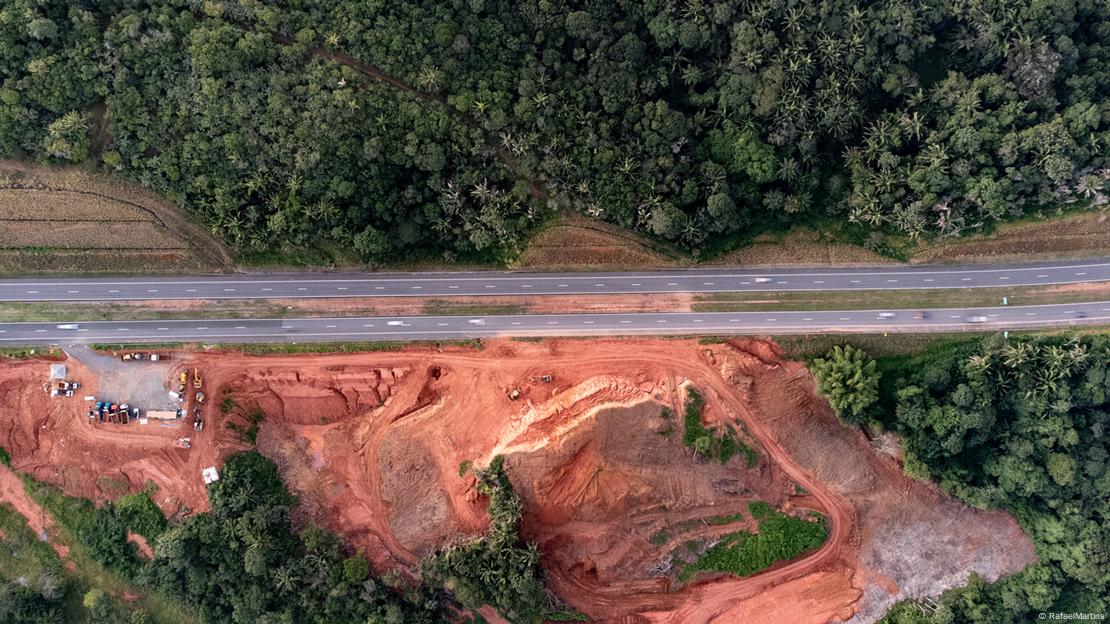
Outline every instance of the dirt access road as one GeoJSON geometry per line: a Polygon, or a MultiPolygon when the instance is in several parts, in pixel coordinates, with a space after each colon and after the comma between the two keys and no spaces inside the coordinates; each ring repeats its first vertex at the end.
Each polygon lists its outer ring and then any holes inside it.
{"type": "MultiPolygon", "coordinates": [[[[485,502],[459,464],[483,465],[500,453],[524,505],[523,534],[538,544],[551,589],[596,622],[755,622],[773,615],[790,622],[875,621],[896,599],[937,594],[964,581],[972,570],[990,579],[1015,572],[1034,559],[1032,546],[1008,515],[971,509],[904,475],[890,457],[878,455],[859,431],[843,427],[814,391],[812,378],[801,363],[785,361],[774,343],[749,340],[707,346],[688,340],[599,340],[491,341],[482,350],[413,348],[381,353],[255,357],[216,352],[175,353],[180,365],[200,367],[215,406],[227,401],[227,414],[212,408],[190,451],[172,448],[172,432],[86,422],[79,401],[47,399],[38,386],[47,362],[7,362],[0,366],[0,443],[12,453],[14,467],[78,494],[101,499],[157,483],[156,501],[171,515],[207,508],[199,470],[248,445],[228,424],[244,430],[255,413],[265,415],[257,439],[259,449],[274,460],[301,501],[297,514],[339,532],[379,569],[414,574],[419,558],[445,545],[478,536],[486,529],[485,502]],[[829,536],[822,548],[745,579],[705,572],[684,583],[677,572],[727,531],[755,528],[745,508],[760,499],[791,515],[816,510],[827,517],[829,536]],[[754,466],[736,457],[724,465],[697,459],[681,444],[681,433],[666,435],[681,419],[663,414],[662,406],[681,405],[691,386],[703,393],[706,424],[731,427],[758,455],[754,466]],[[719,525],[713,519],[734,514],[738,519],[719,525]]],[[[94,389],[99,380],[79,363],[71,363],[80,379],[94,389]]]]}

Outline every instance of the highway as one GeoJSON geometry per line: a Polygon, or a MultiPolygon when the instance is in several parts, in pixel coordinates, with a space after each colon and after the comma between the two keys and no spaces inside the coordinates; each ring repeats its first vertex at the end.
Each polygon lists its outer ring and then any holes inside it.
{"type": "Polygon", "coordinates": [[[918,318],[918,311],[834,311],[622,313],[474,316],[429,316],[342,318],[104,321],[93,322],[63,321],[63,328],[56,323],[0,323],[0,345],[25,344],[192,342],[214,343],[426,340],[455,340],[507,336],[550,336],[759,334],[993,331],[1065,326],[1100,325],[1110,324],[1110,301],[1085,303],[928,310],[924,318],[918,318]]]}
{"type": "Polygon", "coordinates": [[[344,297],[410,297],[685,293],[899,289],[928,289],[1004,287],[1110,281],[1110,258],[1025,265],[894,267],[786,269],[704,268],[683,270],[612,273],[445,272],[433,273],[338,273],[250,274],[200,277],[55,278],[0,279],[0,301],[100,301],[202,299],[339,298],[344,297]]]}

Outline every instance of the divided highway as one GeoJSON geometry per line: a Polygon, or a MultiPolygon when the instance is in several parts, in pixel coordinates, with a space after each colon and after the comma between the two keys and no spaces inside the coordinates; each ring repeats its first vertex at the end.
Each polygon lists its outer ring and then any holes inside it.
{"type": "Polygon", "coordinates": [[[1048,305],[991,307],[972,310],[958,308],[929,310],[922,319],[917,311],[794,311],[772,312],[580,314],[477,316],[438,316],[237,320],[176,320],[73,322],[61,325],[53,323],[0,323],[0,344],[45,344],[175,342],[293,342],[408,340],[450,340],[504,336],[558,336],[730,334],[778,334],[832,332],[923,332],[986,331],[1110,323],[1110,301],[1102,302],[1048,305]]]}
{"type": "Polygon", "coordinates": [[[818,269],[782,269],[700,268],[684,270],[613,273],[542,273],[508,272],[259,274],[199,277],[61,278],[0,279],[0,301],[109,301],[132,300],[313,298],[364,297],[420,297],[514,295],[555,295],[704,292],[855,290],[882,289],[925,289],[1053,285],[1086,282],[1110,281],[1110,258],[1084,261],[1070,261],[1033,265],[992,265],[988,267],[885,267],[818,269]]]}

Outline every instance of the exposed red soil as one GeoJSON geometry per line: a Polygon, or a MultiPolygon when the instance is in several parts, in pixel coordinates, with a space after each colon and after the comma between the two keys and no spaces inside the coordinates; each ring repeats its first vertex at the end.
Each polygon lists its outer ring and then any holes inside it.
{"type": "MultiPolygon", "coordinates": [[[[341,533],[379,568],[413,574],[419,558],[441,546],[482,534],[488,522],[472,476],[459,476],[461,462],[483,466],[499,453],[524,504],[523,534],[538,543],[551,590],[596,621],[647,622],[722,622],[776,620],[793,622],[872,621],[900,595],[932,595],[961,582],[972,569],[991,579],[1018,570],[1033,559],[1032,546],[1008,515],[974,511],[903,475],[892,458],[875,453],[862,433],[842,426],[815,393],[812,379],[801,363],[785,361],[774,342],[744,341],[707,347],[688,340],[490,341],[483,350],[414,348],[384,353],[250,357],[234,353],[183,353],[184,364],[202,369],[210,395],[206,426],[187,451],[171,445],[181,431],[150,426],[93,424],[85,420],[80,399],[48,399],[40,389],[46,362],[9,363],[0,368],[0,444],[11,451],[16,468],[90,498],[118,495],[102,478],[108,474],[134,492],[151,480],[159,486],[157,501],[167,512],[208,508],[199,471],[244,446],[228,421],[245,427],[252,412],[266,415],[257,439],[259,450],[275,460],[302,503],[297,514],[341,533]],[[751,500],[764,500],[791,514],[815,509],[828,517],[829,538],[820,549],[745,579],[706,573],[683,585],[674,580],[687,555],[686,541],[704,545],[727,532],[755,527],[749,517],[721,526],[706,520],[743,511],[751,500]],[[696,459],[681,444],[681,405],[691,385],[704,395],[706,423],[733,426],[760,458],[748,469],[741,455],[725,465],[696,459]],[[662,405],[676,411],[669,421],[660,412],[662,405]],[[216,408],[228,397],[228,414],[216,408]]],[[[71,359],[76,375],[94,395],[96,380],[71,359]]]]}

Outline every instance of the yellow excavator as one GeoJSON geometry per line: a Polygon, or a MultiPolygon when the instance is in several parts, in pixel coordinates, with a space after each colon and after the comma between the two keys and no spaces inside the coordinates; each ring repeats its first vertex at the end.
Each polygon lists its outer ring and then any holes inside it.
{"type": "Polygon", "coordinates": [[[196,389],[200,389],[202,386],[202,380],[198,368],[194,368],[193,375],[193,387],[196,389]]]}

